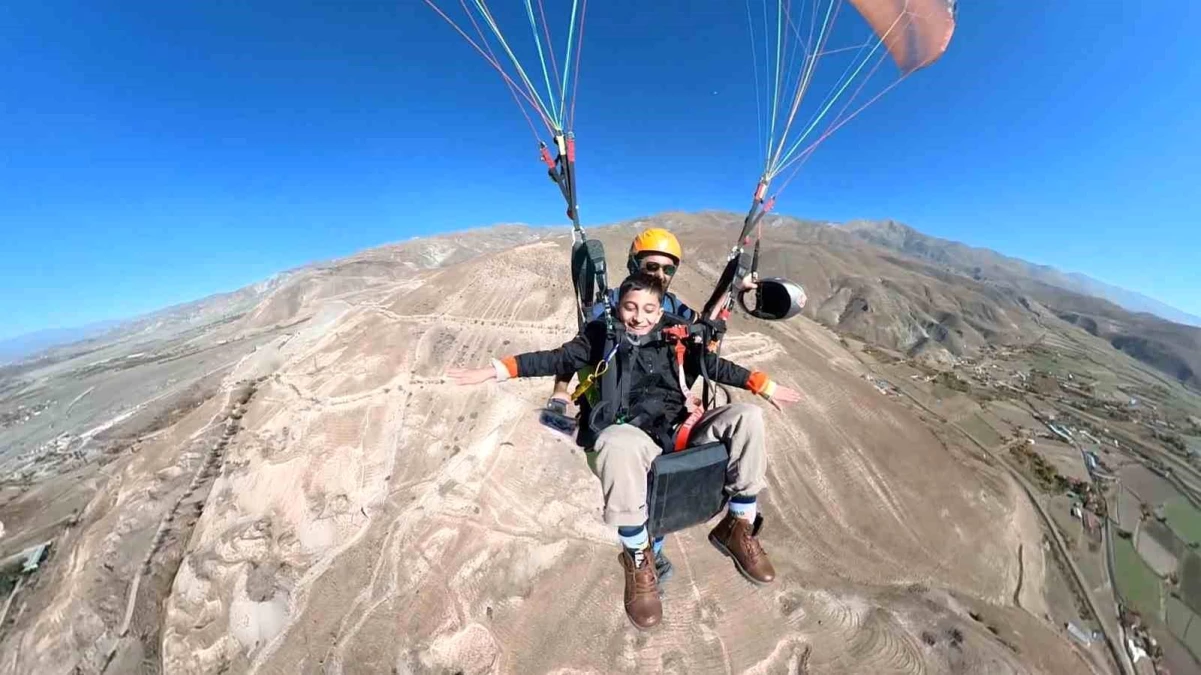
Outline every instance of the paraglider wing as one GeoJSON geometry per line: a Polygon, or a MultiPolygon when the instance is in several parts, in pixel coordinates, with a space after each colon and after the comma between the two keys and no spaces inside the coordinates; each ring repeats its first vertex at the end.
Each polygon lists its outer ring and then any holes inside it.
{"type": "Polygon", "coordinates": [[[947,49],[955,27],[955,0],[849,0],[873,29],[903,74],[907,75],[936,61],[947,49]]]}

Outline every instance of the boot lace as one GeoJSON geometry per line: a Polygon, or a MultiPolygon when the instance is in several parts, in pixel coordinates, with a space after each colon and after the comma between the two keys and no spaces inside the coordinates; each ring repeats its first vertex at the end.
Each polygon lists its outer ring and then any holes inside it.
{"type": "Polygon", "coordinates": [[[650,592],[657,592],[657,571],[653,563],[653,558],[644,551],[632,551],[634,585],[636,595],[650,592]]]}
{"type": "Polygon", "coordinates": [[[752,535],[753,525],[738,518],[735,528],[740,547],[744,552],[747,563],[756,561],[764,554],[764,550],[756,538],[752,535]]]}

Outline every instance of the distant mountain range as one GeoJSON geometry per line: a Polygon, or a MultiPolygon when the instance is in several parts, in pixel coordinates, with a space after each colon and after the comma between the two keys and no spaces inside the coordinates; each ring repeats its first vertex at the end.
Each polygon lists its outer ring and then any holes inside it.
{"type": "Polygon", "coordinates": [[[96,337],[119,325],[122,321],[116,320],[91,323],[81,327],[45,329],[0,340],[0,365],[17,360],[55,346],[96,337]]]}
{"type": "Polygon", "coordinates": [[[1081,274],[1065,274],[1048,266],[1036,265],[991,251],[925,235],[907,226],[891,221],[856,221],[837,228],[874,244],[968,277],[975,282],[1020,291],[1059,318],[1109,342],[1112,346],[1191,386],[1201,385],[1201,320],[1138,294],[1108,285],[1081,274]],[[1190,323],[1175,322],[1157,313],[1134,308],[1150,305],[1170,310],[1190,323]]]}
{"type": "Polygon", "coordinates": [[[1201,317],[1193,315],[1142,294],[1105,283],[1079,273],[1068,273],[1067,276],[1079,285],[1072,290],[1096,297],[1105,299],[1133,312],[1145,312],[1176,323],[1201,327],[1201,317]]]}
{"type": "MultiPolygon", "coordinates": [[[[804,283],[810,298],[805,314],[828,325],[879,344],[938,359],[970,353],[982,345],[1019,342],[1058,319],[1078,327],[1189,385],[1201,384],[1201,319],[1144,296],[1094,279],[924,234],[896,221],[854,221],[839,225],[771,216],[764,223],[774,231],[764,249],[764,268],[804,283]]],[[[297,269],[254,285],[124,321],[107,321],[74,329],[48,330],[0,341],[0,363],[20,359],[58,345],[90,339],[110,331],[122,340],[150,332],[185,332],[216,319],[230,322],[255,308],[297,269]]],[[[402,248],[380,248],[357,263],[423,269],[448,264],[489,251],[539,240],[546,232],[519,226],[498,226],[485,230],[441,235],[402,248]]],[[[614,253],[625,243],[617,240],[644,226],[657,225],[677,231],[695,261],[723,259],[729,231],[741,217],[723,212],[671,213],[591,230],[602,238],[614,253]]],[[[329,264],[321,263],[305,267],[320,276],[329,264]]]]}
{"type": "MultiPolygon", "coordinates": [[[[135,317],[98,322],[74,328],[47,329],[0,340],[0,367],[55,348],[94,339],[103,335],[108,340],[136,339],[139,335],[152,334],[158,339],[212,325],[214,321],[227,322],[237,319],[253,309],[295,273],[311,270],[316,275],[326,274],[336,263],[318,262],[279,273],[266,280],[238,289],[171,306],[135,317]]],[[[377,249],[367,258],[377,265],[397,264],[406,270],[429,269],[471,258],[482,253],[535,241],[550,230],[519,225],[503,224],[431,237],[417,238],[407,244],[377,249]]]]}
{"type": "Polygon", "coordinates": [[[910,227],[894,221],[853,221],[840,226],[869,241],[929,261],[948,265],[982,279],[990,276],[1010,278],[1017,276],[1109,301],[1129,311],[1150,313],[1172,322],[1201,327],[1201,318],[1178,309],[1142,294],[1109,284],[1080,273],[1065,273],[1050,266],[1034,264],[987,249],[973,247],[957,242],[926,235],[910,227]]]}

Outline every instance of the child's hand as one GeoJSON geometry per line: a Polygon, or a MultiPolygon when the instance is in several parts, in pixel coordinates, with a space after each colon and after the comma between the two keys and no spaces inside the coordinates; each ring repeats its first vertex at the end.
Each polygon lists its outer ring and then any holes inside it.
{"type": "Polygon", "coordinates": [[[778,408],[780,404],[787,405],[800,401],[800,393],[794,390],[777,384],[775,390],[772,394],[771,398],[772,402],[777,404],[778,408]]]}
{"type": "Polygon", "coordinates": [[[455,384],[461,386],[479,384],[486,382],[496,377],[495,368],[472,369],[452,368],[447,371],[445,376],[455,384]]]}

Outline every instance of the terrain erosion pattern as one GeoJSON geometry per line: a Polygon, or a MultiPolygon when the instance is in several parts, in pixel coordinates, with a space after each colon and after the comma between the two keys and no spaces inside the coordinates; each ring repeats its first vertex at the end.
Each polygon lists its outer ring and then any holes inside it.
{"type": "MultiPolygon", "coordinates": [[[[348,673],[353,672],[773,672],[972,673],[1089,672],[1085,662],[1042,616],[1042,536],[1027,500],[999,469],[937,439],[910,410],[876,392],[834,334],[805,318],[779,325],[735,319],[723,354],[801,391],[803,401],[782,413],[765,404],[770,460],[762,541],[779,570],[776,584],[752,587],[705,541],[709,525],[668,537],[667,550],[677,569],[667,588],[663,626],[643,634],[632,629],[621,607],[622,584],[615,533],[600,521],[601,489],[572,442],[537,425],[536,412],[551,388],[547,378],[458,388],[440,377],[448,366],[484,366],[493,355],[556,347],[572,335],[574,305],[567,280],[567,239],[555,238],[508,248],[442,267],[402,266],[383,249],[288,277],[230,329],[252,332],[270,324],[294,327],[237,362],[226,382],[260,381],[196,519],[161,608],[160,663],[164,672],[348,673]],[[966,615],[973,604],[998,606],[1015,638],[1005,645],[966,615]]],[[[94,672],[79,657],[85,637],[108,634],[92,604],[112,585],[123,599],[128,585],[93,578],[105,542],[120,541],[123,504],[146,491],[160,467],[124,468],[118,486],[98,494],[88,507],[111,515],[82,521],[78,541],[54,586],[41,589],[55,619],[22,624],[2,639],[4,672],[94,672]]],[[[224,402],[215,400],[176,422],[177,446],[213,428],[224,402]]],[[[702,298],[705,280],[692,277],[679,290],[685,298],[702,298]]]]}

